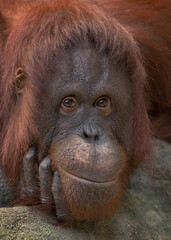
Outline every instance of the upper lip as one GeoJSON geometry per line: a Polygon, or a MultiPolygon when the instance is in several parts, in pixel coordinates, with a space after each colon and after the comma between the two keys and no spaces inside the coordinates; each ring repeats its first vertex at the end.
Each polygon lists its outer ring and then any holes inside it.
{"type": "Polygon", "coordinates": [[[67,171],[68,170],[60,169],[63,171],[67,174],[76,179],[77,179],[91,183],[100,184],[104,184],[111,183],[115,180],[116,180],[117,177],[114,178],[109,180],[104,181],[96,180],[88,178],[83,177],[72,173],[67,171]]]}

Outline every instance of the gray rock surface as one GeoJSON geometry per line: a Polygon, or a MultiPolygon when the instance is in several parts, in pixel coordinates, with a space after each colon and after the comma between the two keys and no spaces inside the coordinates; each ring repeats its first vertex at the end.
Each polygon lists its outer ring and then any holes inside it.
{"type": "Polygon", "coordinates": [[[1,168],[0,171],[0,207],[5,207],[3,206],[9,205],[10,201],[11,201],[15,198],[15,194],[12,190],[12,189],[8,183],[7,182],[3,174],[1,168]]]}
{"type": "MultiPolygon", "coordinates": [[[[41,239],[80,240],[171,240],[171,220],[169,223],[169,218],[171,215],[171,205],[170,207],[171,191],[170,183],[171,177],[171,145],[162,141],[154,140],[154,159],[143,163],[134,170],[130,180],[130,184],[124,196],[121,207],[112,219],[94,223],[83,223],[73,227],[63,227],[55,225],[55,219],[51,216],[46,216],[42,213],[34,209],[30,209],[29,207],[14,207],[0,208],[0,239],[9,240],[18,239],[34,240],[41,239]]],[[[8,201],[12,196],[10,191],[8,188],[5,190],[0,189],[0,194],[4,194],[0,198],[1,206],[4,205],[6,200],[8,201]],[[2,198],[5,194],[5,200],[2,198]]],[[[4,179],[0,177],[0,187],[4,186],[4,179]]]]}

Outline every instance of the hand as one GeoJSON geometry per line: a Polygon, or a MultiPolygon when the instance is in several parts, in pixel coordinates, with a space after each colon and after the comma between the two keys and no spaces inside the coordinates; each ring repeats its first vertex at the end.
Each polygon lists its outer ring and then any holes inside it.
{"type": "Polygon", "coordinates": [[[63,195],[62,190],[62,186],[59,173],[56,171],[53,173],[51,169],[51,162],[49,157],[47,156],[42,160],[39,166],[36,158],[37,155],[34,146],[28,150],[23,159],[23,167],[21,175],[20,188],[20,192],[21,198],[26,198],[37,199],[43,205],[56,206],[56,213],[58,221],[68,221],[72,219],[72,217],[67,203],[63,195]]]}

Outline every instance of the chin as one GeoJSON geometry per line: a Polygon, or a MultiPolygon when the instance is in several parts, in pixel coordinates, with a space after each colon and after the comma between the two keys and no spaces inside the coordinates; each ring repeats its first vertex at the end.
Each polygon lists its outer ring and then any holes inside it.
{"type": "Polygon", "coordinates": [[[111,217],[115,211],[117,209],[122,197],[122,191],[123,191],[122,187],[119,183],[119,178],[110,181],[104,182],[97,182],[81,178],[71,174],[63,170],[60,170],[61,182],[62,184],[63,194],[68,204],[74,220],[79,221],[90,221],[99,220],[111,217]]]}

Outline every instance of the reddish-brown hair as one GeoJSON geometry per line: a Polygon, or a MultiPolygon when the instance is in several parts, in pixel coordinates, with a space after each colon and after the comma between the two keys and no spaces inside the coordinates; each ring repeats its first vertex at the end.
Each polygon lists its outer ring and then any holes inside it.
{"type": "MultiPolygon", "coordinates": [[[[134,127],[132,143],[132,163],[133,165],[142,160],[149,151],[151,134],[150,123],[147,112],[147,107],[145,89],[149,89],[150,84],[147,84],[147,76],[146,72],[152,71],[152,75],[148,75],[149,80],[157,75],[157,83],[155,89],[155,94],[148,90],[148,98],[153,97],[158,93],[161,80],[165,92],[168,79],[168,51],[165,41],[167,34],[163,35],[163,30],[159,30],[164,26],[168,30],[167,24],[164,25],[164,19],[159,21],[158,1],[153,1],[155,8],[153,8],[149,1],[117,1],[96,1],[62,0],[58,1],[37,2],[21,5],[13,17],[11,13],[12,22],[9,30],[9,34],[1,62],[2,70],[2,76],[0,94],[0,119],[1,123],[0,150],[1,165],[10,179],[16,179],[20,169],[23,156],[27,150],[34,142],[38,134],[34,120],[38,113],[36,102],[36,97],[42,92],[42,86],[46,86],[46,79],[47,69],[56,64],[54,55],[64,51],[66,47],[70,47],[80,41],[93,41],[98,51],[102,52],[106,51],[114,60],[123,62],[129,73],[130,79],[132,86],[132,92],[134,107],[134,127]],[[14,89],[14,85],[16,69],[21,66],[23,67],[28,76],[28,82],[22,100],[16,104],[16,95],[14,89]],[[148,4],[144,7],[143,2],[148,4]],[[165,51],[166,55],[160,53],[165,51]],[[158,35],[161,33],[161,40],[158,35]]],[[[162,98],[171,100],[166,91],[166,94],[161,93],[162,98]]]]}

